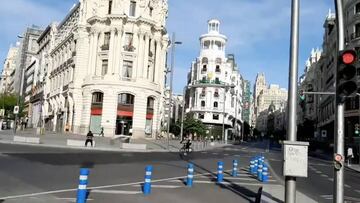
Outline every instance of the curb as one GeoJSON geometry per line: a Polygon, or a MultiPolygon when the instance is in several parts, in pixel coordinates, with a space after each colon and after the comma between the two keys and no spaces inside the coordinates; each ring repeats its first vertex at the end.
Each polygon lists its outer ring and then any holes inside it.
{"type": "Polygon", "coordinates": [[[360,169],[358,170],[350,167],[346,165],[345,164],[345,168],[351,171],[355,172],[360,173],[360,169]]]}

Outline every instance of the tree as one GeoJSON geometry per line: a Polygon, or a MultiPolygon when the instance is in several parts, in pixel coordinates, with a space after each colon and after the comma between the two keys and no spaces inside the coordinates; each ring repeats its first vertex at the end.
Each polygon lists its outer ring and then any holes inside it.
{"type": "Polygon", "coordinates": [[[200,120],[194,119],[194,118],[189,116],[185,119],[183,124],[184,128],[184,134],[191,134],[195,135],[195,134],[199,137],[205,137],[206,135],[207,128],[200,120]]]}
{"type": "Polygon", "coordinates": [[[174,134],[177,138],[180,134],[181,130],[181,123],[179,122],[175,122],[177,123],[171,123],[170,128],[170,133],[174,134]]]}
{"type": "MultiPolygon", "coordinates": [[[[14,117],[13,112],[14,106],[18,105],[17,104],[18,98],[19,97],[14,94],[1,94],[0,97],[0,108],[3,109],[1,108],[5,109],[5,115],[9,115],[12,119],[14,117]]],[[[24,107],[23,102],[20,102],[19,115],[19,116],[23,116],[23,109],[24,107]]],[[[21,99],[19,100],[22,101],[21,99]]]]}

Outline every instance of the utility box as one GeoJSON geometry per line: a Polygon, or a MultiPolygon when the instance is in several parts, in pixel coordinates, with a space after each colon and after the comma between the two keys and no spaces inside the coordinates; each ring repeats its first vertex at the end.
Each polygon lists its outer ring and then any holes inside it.
{"type": "Polygon", "coordinates": [[[308,175],[308,148],[309,144],[308,142],[288,141],[284,141],[283,144],[283,153],[284,157],[283,172],[284,177],[285,176],[302,177],[307,177],[308,175]]]}

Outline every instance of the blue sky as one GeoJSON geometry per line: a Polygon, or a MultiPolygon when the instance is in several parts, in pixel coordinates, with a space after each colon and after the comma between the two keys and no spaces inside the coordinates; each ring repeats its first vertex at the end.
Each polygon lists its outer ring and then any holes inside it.
{"type": "MultiPolygon", "coordinates": [[[[186,76],[192,62],[199,54],[199,36],[207,32],[207,20],[214,18],[221,20],[220,32],[228,37],[227,52],[235,54],[236,60],[241,73],[245,78],[253,83],[258,72],[264,72],[268,83],[279,84],[287,89],[288,79],[290,24],[290,14],[291,0],[168,0],[169,6],[169,15],[167,23],[168,34],[175,32],[177,41],[182,41],[182,45],[177,46],[176,52],[174,86],[174,91],[180,93],[186,82],[186,76]]],[[[4,61],[10,44],[15,44],[17,36],[23,32],[26,27],[34,24],[45,27],[52,21],[61,21],[65,16],[73,4],[79,0],[12,0],[4,2],[0,8],[0,26],[2,30],[0,34],[0,59],[4,61]]],[[[323,23],[329,9],[334,7],[332,0],[301,0],[300,41],[299,76],[303,71],[305,62],[312,48],[321,47],[323,34],[323,23]]]]}

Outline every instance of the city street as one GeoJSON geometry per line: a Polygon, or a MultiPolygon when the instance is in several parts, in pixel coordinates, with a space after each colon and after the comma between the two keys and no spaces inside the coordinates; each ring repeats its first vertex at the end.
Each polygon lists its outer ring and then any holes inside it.
{"type": "MultiPolygon", "coordinates": [[[[0,144],[0,177],[3,183],[0,187],[0,201],[9,202],[75,202],[79,171],[79,167],[88,167],[90,171],[88,187],[89,191],[88,202],[114,202],[120,199],[124,202],[228,202],[254,202],[259,188],[263,184],[247,173],[247,168],[250,157],[264,151],[262,143],[230,146],[191,154],[191,159],[183,161],[177,153],[156,152],[148,153],[124,152],[101,152],[51,148],[0,144]],[[214,176],[217,166],[217,161],[223,160],[225,164],[224,171],[231,169],[231,163],[234,158],[240,161],[240,176],[233,178],[226,172],[224,184],[219,185],[214,183],[214,176]],[[144,175],[144,169],[146,165],[153,165],[152,192],[149,196],[144,196],[141,191],[144,175]],[[186,175],[186,169],[188,161],[193,162],[195,167],[194,188],[187,188],[182,181],[186,175]]],[[[319,202],[332,202],[332,167],[330,162],[317,159],[310,157],[309,174],[309,179],[298,178],[298,187],[299,191],[319,202]]],[[[360,173],[346,170],[345,179],[346,183],[345,194],[347,202],[360,202],[360,173]]],[[[272,151],[267,156],[272,168],[276,173],[270,171],[270,181],[266,185],[279,185],[283,184],[281,173],[281,154],[277,151],[272,151]]]]}

